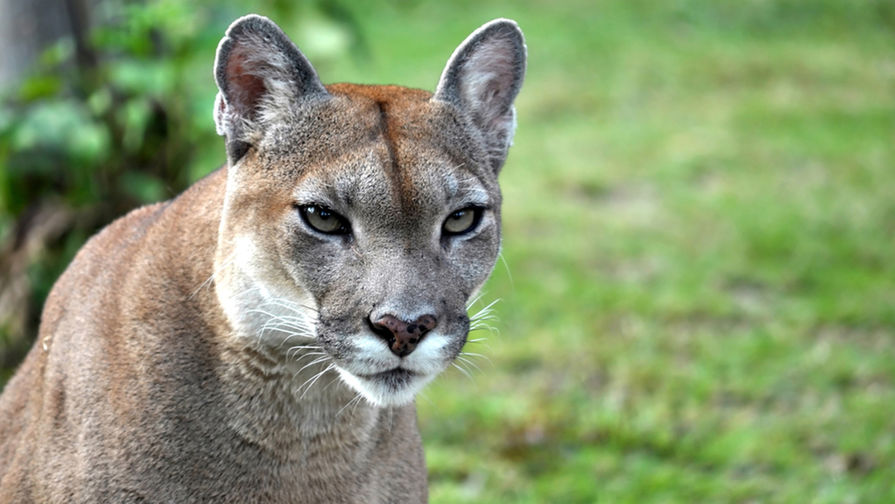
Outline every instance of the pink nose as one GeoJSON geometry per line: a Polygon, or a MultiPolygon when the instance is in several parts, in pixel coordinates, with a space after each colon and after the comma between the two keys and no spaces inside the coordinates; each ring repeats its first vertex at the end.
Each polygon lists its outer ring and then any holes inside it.
{"type": "Polygon", "coordinates": [[[406,322],[392,315],[385,315],[375,320],[370,321],[373,330],[388,344],[391,351],[399,357],[403,357],[411,353],[426,334],[436,326],[437,320],[434,315],[424,315],[411,322],[406,322]]]}

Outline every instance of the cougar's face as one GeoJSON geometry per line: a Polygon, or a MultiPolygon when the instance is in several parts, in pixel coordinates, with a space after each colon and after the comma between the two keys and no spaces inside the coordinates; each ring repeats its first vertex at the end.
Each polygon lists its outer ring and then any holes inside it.
{"type": "Polygon", "coordinates": [[[233,22],[218,47],[214,72],[219,91],[213,111],[217,132],[225,137],[230,165],[214,273],[217,296],[238,337],[248,338],[295,359],[296,376],[309,367],[314,380],[331,370],[370,401],[382,405],[406,403],[457,356],[465,342],[470,325],[465,306],[493,269],[500,242],[500,196],[496,179],[516,129],[513,103],[524,77],[526,52],[522,33],[512,20],[497,19],[478,28],[455,50],[444,69],[434,94],[393,86],[323,85],[307,59],[280,29],[267,18],[250,14],[233,22]]]}
{"type": "Polygon", "coordinates": [[[302,120],[273,128],[230,169],[221,248],[217,264],[218,292],[229,318],[241,333],[283,353],[299,367],[330,368],[373,403],[383,405],[408,403],[417,391],[450,364],[465,344],[469,327],[466,305],[491,272],[500,246],[500,198],[496,175],[475,139],[463,131],[462,123],[450,108],[429,100],[429,93],[401,88],[339,85],[328,88],[333,97],[306,106],[302,120]]]}

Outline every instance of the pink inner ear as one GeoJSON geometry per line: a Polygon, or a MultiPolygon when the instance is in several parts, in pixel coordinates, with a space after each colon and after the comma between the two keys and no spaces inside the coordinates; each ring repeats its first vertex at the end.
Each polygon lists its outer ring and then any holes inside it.
{"type": "Polygon", "coordinates": [[[511,104],[512,98],[508,96],[513,85],[514,71],[512,56],[514,49],[510,40],[495,37],[476,49],[465,63],[463,69],[462,93],[465,97],[468,105],[490,126],[492,122],[501,118],[511,104]]]}
{"type": "Polygon", "coordinates": [[[242,114],[251,118],[261,97],[268,91],[261,77],[246,70],[245,60],[246,56],[244,52],[237,48],[232,53],[227,63],[226,72],[230,98],[229,103],[234,106],[242,114]]]}

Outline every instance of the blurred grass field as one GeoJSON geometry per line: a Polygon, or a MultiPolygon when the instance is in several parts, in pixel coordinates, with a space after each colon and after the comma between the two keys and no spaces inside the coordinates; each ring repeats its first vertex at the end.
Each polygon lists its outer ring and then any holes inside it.
{"type": "Polygon", "coordinates": [[[499,333],[466,348],[489,359],[473,357],[472,381],[456,371],[438,380],[418,401],[430,472],[433,502],[761,502],[872,503],[895,502],[895,65],[895,7],[884,2],[625,2],[584,2],[427,5],[407,12],[371,10],[366,20],[383,68],[346,72],[344,78],[387,82],[406,74],[411,84],[431,89],[444,56],[473,26],[494,16],[515,17],[527,35],[530,71],[518,103],[519,130],[504,172],[504,258],[487,287],[485,302],[498,297],[499,333]]]}
{"type": "MultiPolygon", "coordinates": [[[[504,195],[504,252],[478,308],[498,298],[496,330],[474,333],[487,340],[468,344],[471,380],[455,369],[434,382],[418,401],[434,503],[643,503],[658,502],[895,503],[895,58],[895,5],[887,1],[563,1],[496,1],[367,3],[351,6],[369,45],[364,60],[327,57],[326,33],[302,33],[303,20],[276,19],[306,52],[325,82],[399,83],[432,90],[451,51],[473,28],[494,17],[514,17],[526,34],[529,52],[528,76],[517,104],[519,128],[501,179],[504,195]]],[[[211,52],[207,59],[207,123],[211,129],[211,52]]]]}

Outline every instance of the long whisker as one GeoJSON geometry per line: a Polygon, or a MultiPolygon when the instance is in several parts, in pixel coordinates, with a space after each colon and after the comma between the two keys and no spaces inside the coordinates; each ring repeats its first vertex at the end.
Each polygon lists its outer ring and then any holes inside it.
{"type": "Polygon", "coordinates": [[[322,350],[322,346],[311,344],[306,345],[294,345],[289,347],[288,350],[297,352],[303,350],[322,350]]]}
{"type": "Polygon", "coordinates": [[[508,264],[501,250],[498,254],[500,260],[504,266],[511,288],[514,288],[514,281],[508,264]]]}
{"type": "MultiPolygon", "coordinates": [[[[300,356],[294,359],[295,364],[301,363],[299,362],[305,358],[310,357],[317,355],[318,356],[326,357],[329,355],[321,349],[321,351],[309,352],[304,353],[300,356]]],[[[303,370],[305,368],[300,368],[299,372],[303,370]]],[[[313,365],[313,363],[310,364],[313,365]]],[[[320,358],[322,357],[317,357],[320,358]]]]}
{"type": "Polygon", "coordinates": [[[316,359],[305,365],[296,372],[293,377],[297,376],[299,374],[305,369],[311,366],[324,362],[330,358],[327,354],[322,357],[320,357],[316,359]]]}
{"type": "Polygon", "coordinates": [[[313,307],[303,304],[293,303],[284,299],[280,298],[275,298],[267,301],[266,304],[270,304],[291,310],[292,312],[301,314],[302,313],[298,308],[304,309],[316,313],[318,313],[319,310],[313,307]]]}
{"type": "Polygon", "coordinates": [[[424,399],[429,405],[434,407],[436,405],[424,390],[417,394],[417,397],[424,399]]]}
{"type": "MultiPolygon", "coordinates": [[[[211,275],[204,281],[188,296],[187,300],[190,300],[198,294],[199,292],[213,281],[215,277],[215,272],[213,271],[211,275]]],[[[235,252],[232,252],[228,257],[221,265],[221,269],[228,267],[235,259],[235,252]]]]}
{"type": "Polygon", "coordinates": [[[335,372],[333,377],[323,388],[324,392],[326,390],[335,383],[339,381],[340,381],[340,376],[336,373],[335,372]]]}
{"type": "Polygon", "coordinates": [[[362,398],[362,394],[359,392],[357,392],[354,397],[350,400],[337,412],[336,417],[338,418],[345,409],[354,404],[355,404],[359,403],[362,398]]]}
{"type": "Polygon", "coordinates": [[[473,315],[471,316],[471,320],[487,320],[487,317],[491,317],[494,312],[493,307],[502,300],[499,297],[479,310],[473,315]]]}
{"type": "Polygon", "coordinates": [[[461,353],[462,356],[480,358],[488,362],[488,364],[493,366],[493,362],[490,359],[490,358],[485,355],[473,352],[464,352],[466,351],[462,352],[461,353]]]}
{"type": "Polygon", "coordinates": [[[469,379],[474,382],[474,380],[470,373],[465,369],[455,362],[451,362],[451,365],[457,369],[469,379]]]}
{"type": "Polygon", "coordinates": [[[466,306],[467,310],[471,308],[474,305],[484,296],[484,292],[480,292],[473,298],[469,301],[467,302],[466,306]]]}
{"type": "Polygon", "coordinates": [[[278,323],[272,320],[264,325],[259,332],[262,336],[269,333],[285,333],[286,336],[281,344],[281,346],[286,343],[290,339],[296,337],[313,337],[313,333],[308,328],[293,326],[283,323],[278,323]]]}
{"type": "MultiPolygon", "coordinates": [[[[320,378],[322,376],[329,371],[335,368],[335,363],[330,363],[326,368],[318,373],[312,378],[302,394],[299,399],[303,399],[307,393],[320,378]]],[[[300,386],[299,390],[302,388],[300,386]]]]}
{"type": "Polygon", "coordinates": [[[282,348],[285,344],[294,338],[301,338],[309,340],[315,340],[315,335],[309,332],[307,333],[293,333],[289,334],[285,337],[281,343],[278,348],[282,348]]]}
{"type": "MultiPolygon", "coordinates": [[[[290,323],[297,323],[301,324],[306,323],[307,318],[301,317],[291,316],[276,314],[269,311],[258,308],[253,308],[255,309],[248,310],[247,313],[256,313],[268,316],[276,320],[285,322],[290,323]]],[[[274,303],[264,303],[267,304],[276,304],[274,303]]]]}
{"type": "Polygon", "coordinates": [[[479,321],[475,323],[470,324],[469,331],[470,333],[478,331],[486,331],[491,335],[499,333],[498,329],[488,323],[479,321]]]}
{"type": "Polygon", "coordinates": [[[470,360],[465,358],[461,355],[460,355],[456,357],[457,360],[467,365],[468,366],[474,367],[477,371],[481,373],[481,369],[475,363],[470,360]]]}

